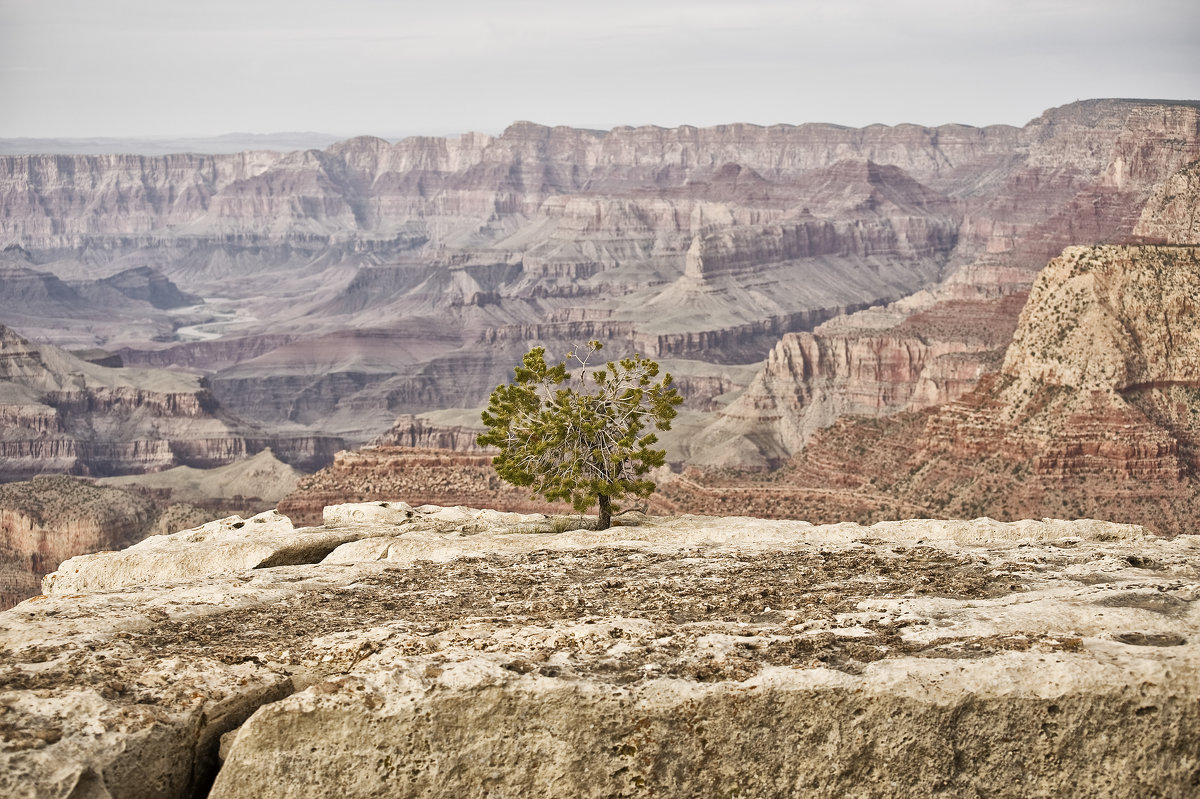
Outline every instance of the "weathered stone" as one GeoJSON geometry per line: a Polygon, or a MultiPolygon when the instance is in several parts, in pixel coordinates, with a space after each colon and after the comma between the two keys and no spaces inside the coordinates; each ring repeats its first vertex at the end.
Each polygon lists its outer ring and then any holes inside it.
{"type": "Polygon", "coordinates": [[[431,658],[379,659],[372,668],[329,680],[261,710],[240,730],[211,796],[218,799],[328,795],[367,797],[386,795],[521,797],[552,794],[585,797],[632,795],[797,797],[976,795],[1007,797],[1090,795],[1083,786],[1104,786],[1104,796],[1186,795],[1200,762],[1194,749],[1200,713],[1194,700],[1194,672],[1184,677],[1154,658],[1084,667],[1072,656],[1010,652],[993,656],[984,664],[929,659],[873,664],[860,675],[772,666],[733,684],[651,677],[633,686],[540,675],[535,664],[450,648],[431,658]],[[304,768],[296,769],[296,747],[305,741],[304,768]]]}
{"type": "MultiPolygon", "coordinates": [[[[215,797],[413,794],[437,796],[617,795],[651,789],[658,795],[858,796],[1057,796],[1102,786],[1105,796],[1186,796],[1200,771],[1200,537],[1157,538],[1134,526],[1092,521],[902,521],[868,527],[712,517],[635,518],[607,532],[535,533],[514,517],[462,508],[420,507],[404,523],[368,522],[302,532],[358,535],[321,563],[209,574],[179,567],[178,578],[30,600],[0,616],[0,794],[16,796],[203,796],[216,769],[219,738],[261,707],[225,744],[227,757],[211,793],[215,797]]],[[[160,541],[163,569],[172,547],[181,563],[207,542],[274,541],[284,534],[271,519],[234,529],[225,521],[160,541]]],[[[108,562],[120,582],[125,565],[110,555],[108,562]]]]}
{"type": "Polygon", "coordinates": [[[403,502],[366,502],[364,503],[350,503],[324,507],[323,512],[323,523],[325,527],[339,527],[351,524],[371,523],[398,524],[406,522],[413,518],[415,514],[411,506],[403,502]]]}
{"type": "Polygon", "coordinates": [[[168,535],[152,536],[120,552],[104,552],[73,557],[43,579],[42,591],[47,595],[59,595],[124,587],[147,583],[163,583],[240,572],[250,569],[318,562],[339,545],[362,536],[359,530],[304,528],[296,531],[288,518],[273,510],[245,519],[237,515],[210,522],[199,527],[168,535]]]}

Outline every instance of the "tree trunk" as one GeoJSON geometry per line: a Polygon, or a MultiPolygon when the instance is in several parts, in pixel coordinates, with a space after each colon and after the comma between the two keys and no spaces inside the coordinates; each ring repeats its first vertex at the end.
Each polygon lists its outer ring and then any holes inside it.
{"type": "Polygon", "coordinates": [[[603,494],[598,495],[599,503],[599,514],[597,530],[607,530],[611,525],[611,498],[603,494]]]}

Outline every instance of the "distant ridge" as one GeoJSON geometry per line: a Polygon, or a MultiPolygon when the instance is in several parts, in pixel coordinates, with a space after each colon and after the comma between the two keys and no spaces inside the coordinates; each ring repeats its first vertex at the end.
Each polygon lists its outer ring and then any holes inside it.
{"type": "MultiPolygon", "coordinates": [[[[390,132],[382,135],[367,133],[334,133],[305,131],[266,133],[235,132],[210,136],[196,135],[163,136],[27,137],[0,138],[0,156],[61,154],[80,155],[132,154],[153,156],[186,153],[213,155],[258,150],[285,152],[326,148],[334,144],[360,138],[379,138],[393,143],[407,137],[456,138],[458,134],[448,131],[442,133],[390,132]]],[[[520,120],[508,126],[514,129],[543,127],[569,129],[601,138],[611,133],[639,130],[728,129],[741,127],[761,129],[798,127],[796,123],[762,124],[739,122],[702,126],[689,125],[621,124],[607,127],[560,125],[520,120]]],[[[1060,108],[1110,103],[1137,105],[1167,105],[1200,108],[1200,100],[1185,100],[1142,98],[1094,98],[1066,104],[1060,108]]],[[[818,123],[823,126],[843,129],[915,126],[911,123],[852,126],[835,123],[818,123]]],[[[988,124],[981,127],[1016,127],[1011,125],[988,124]]],[[[949,123],[968,128],[981,126],[956,123],[949,123]]]]}
{"type": "Polygon", "coordinates": [[[214,154],[230,154],[250,150],[292,151],[324,148],[349,137],[342,135],[313,132],[283,132],[270,134],[232,133],[215,136],[43,138],[30,137],[0,138],[0,155],[66,154],[79,155],[125,154],[158,155],[181,153],[214,154]]]}

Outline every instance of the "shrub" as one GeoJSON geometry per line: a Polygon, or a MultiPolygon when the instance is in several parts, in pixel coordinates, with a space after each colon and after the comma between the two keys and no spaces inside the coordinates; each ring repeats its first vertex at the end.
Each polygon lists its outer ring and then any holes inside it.
{"type": "Polygon", "coordinates": [[[628,494],[646,498],[656,487],[645,475],[653,468],[665,464],[665,451],[650,448],[658,441],[654,432],[644,432],[647,421],[659,430],[668,430],[682,398],[673,387],[669,373],[657,381],[659,364],[636,354],[588,373],[589,364],[603,346],[592,340],[583,358],[569,351],[564,362],[548,367],[543,347],[534,347],[515,370],[515,382],[496,387],[481,418],[488,431],[478,437],[478,444],[497,446],[501,452],[492,460],[500,477],[515,485],[528,487],[548,500],[567,500],[581,513],[595,503],[599,505],[598,529],[606,529],[611,525],[612,500],[628,494]],[[573,377],[567,367],[572,360],[580,371],[573,377]]]}

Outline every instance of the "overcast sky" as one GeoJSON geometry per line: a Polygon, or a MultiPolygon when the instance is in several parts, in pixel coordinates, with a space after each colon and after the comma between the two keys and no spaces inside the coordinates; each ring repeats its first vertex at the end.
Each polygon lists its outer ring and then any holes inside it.
{"type": "Polygon", "coordinates": [[[515,119],[582,126],[832,122],[849,125],[915,123],[1023,124],[1049,107],[1093,97],[1200,99],[1200,4],[1194,0],[710,0],[353,0],[0,0],[0,137],[150,136],[297,131],[393,136],[414,133],[498,132],[515,119]]]}

